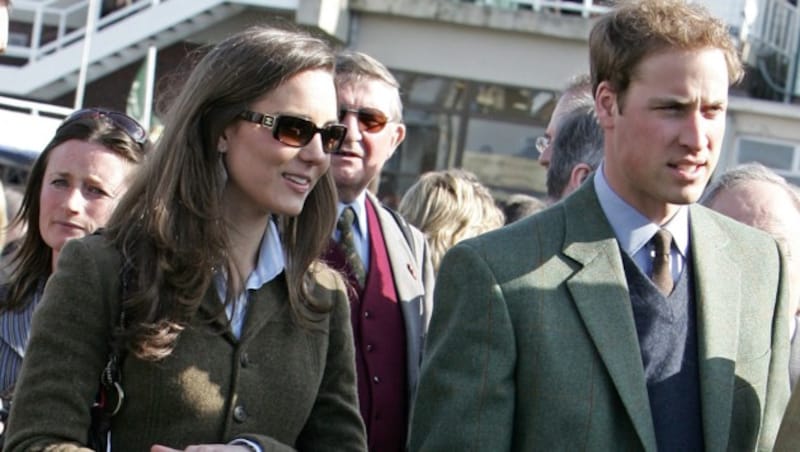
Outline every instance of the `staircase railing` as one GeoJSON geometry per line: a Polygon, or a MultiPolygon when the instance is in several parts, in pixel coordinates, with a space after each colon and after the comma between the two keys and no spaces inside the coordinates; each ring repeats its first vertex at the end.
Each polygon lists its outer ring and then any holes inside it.
{"type": "Polygon", "coordinates": [[[481,4],[503,8],[518,9],[527,9],[536,12],[551,12],[557,14],[572,14],[579,15],[585,18],[593,17],[608,11],[612,2],[607,0],[504,0],[464,0],[473,3],[481,4]]]}
{"type": "MultiPolygon", "coordinates": [[[[13,41],[8,44],[7,55],[12,57],[23,58],[30,62],[36,61],[47,55],[83,39],[86,34],[87,15],[90,1],[101,1],[95,0],[14,0],[10,19],[15,22],[28,23],[32,26],[27,41],[27,45],[20,45],[13,41]]],[[[129,0],[127,4],[106,13],[99,8],[95,9],[102,14],[96,19],[97,30],[101,30],[122,19],[152,6],[158,0],[129,0]]]]}
{"type": "Polygon", "coordinates": [[[785,102],[790,102],[795,90],[798,64],[798,38],[800,38],[800,14],[797,6],[790,3],[786,0],[759,0],[758,5],[758,15],[753,28],[747,39],[758,55],[756,64],[764,79],[772,88],[783,95],[785,102]],[[785,74],[776,74],[768,69],[764,59],[766,57],[778,58],[785,62],[785,74]]]}

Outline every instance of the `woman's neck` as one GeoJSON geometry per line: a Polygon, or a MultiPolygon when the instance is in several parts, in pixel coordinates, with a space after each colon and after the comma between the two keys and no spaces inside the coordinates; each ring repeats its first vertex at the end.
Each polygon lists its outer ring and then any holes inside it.
{"type": "Polygon", "coordinates": [[[51,251],[51,274],[56,272],[56,266],[59,254],[59,250],[53,249],[51,251]]]}
{"type": "MultiPolygon", "coordinates": [[[[243,283],[256,267],[258,260],[261,242],[264,236],[266,228],[269,222],[269,215],[264,217],[244,219],[240,218],[234,220],[229,218],[228,223],[228,237],[231,248],[229,253],[230,259],[231,269],[234,273],[234,280],[237,285],[243,283]]],[[[236,287],[238,293],[242,287],[236,287]]]]}

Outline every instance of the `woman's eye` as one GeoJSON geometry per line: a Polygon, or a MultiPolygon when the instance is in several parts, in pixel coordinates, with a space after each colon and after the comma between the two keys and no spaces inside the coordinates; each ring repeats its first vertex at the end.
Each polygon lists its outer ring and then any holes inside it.
{"type": "Polygon", "coordinates": [[[99,187],[94,186],[90,186],[86,189],[91,193],[98,196],[109,196],[109,195],[106,191],[99,187]]]}

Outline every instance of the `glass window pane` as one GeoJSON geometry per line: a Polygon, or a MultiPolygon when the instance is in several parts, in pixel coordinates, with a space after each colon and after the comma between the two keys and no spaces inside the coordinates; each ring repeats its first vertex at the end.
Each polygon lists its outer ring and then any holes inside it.
{"type": "Polygon", "coordinates": [[[461,121],[455,116],[450,114],[438,113],[412,108],[405,111],[406,136],[404,141],[383,167],[380,184],[380,193],[382,197],[400,197],[422,173],[429,171],[450,167],[449,163],[453,158],[461,121]]]}
{"type": "Polygon", "coordinates": [[[794,156],[794,147],[790,145],[785,145],[742,138],[739,142],[738,163],[758,162],[768,167],[779,170],[791,170],[794,156]]]}
{"type": "Polygon", "coordinates": [[[513,192],[521,192],[540,195],[546,192],[545,182],[546,172],[538,162],[538,153],[535,148],[535,138],[544,132],[543,128],[527,125],[477,119],[470,119],[462,163],[462,167],[475,173],[483,183],[497,189],[513,192]]]}
{"type": "Polygon", "coordinates": [[[529,88],[520,88],[491,84],[477,84],[475,94],[470,105],[473,112],[485,115],[500,116],[511,119],[524,120],[547,123],[557,100],[556,92],[529,88]]]}
{"type": "Polygon", "coordinates": [[[796,186],[800,187],[800,175],[796,175],[782,174],[783,177],[790,183],[796,186]]]}
{"type": "Polygon", "coordinates": [[[463,109],[466,85],[463,81],[429,75],[417,74],[401,71],[393,71],[401,86],[401,93],[405,104],[409,106],[429,106],[436,109],[455,110],[463,109]]]}

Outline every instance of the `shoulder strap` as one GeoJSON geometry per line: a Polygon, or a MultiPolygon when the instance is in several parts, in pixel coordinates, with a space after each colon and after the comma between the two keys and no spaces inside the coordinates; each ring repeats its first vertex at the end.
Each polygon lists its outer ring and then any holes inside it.
{"type": "MultiPolygon", "coordinates": [[[[121,371],[123,361],[125,357],[125,348],[117,338],[117,333],[125,328],[125,314],[122,303],[129,292],[129,280],[131,276],[130,265],[126,262],[108,262],[103,264],[119,268],[119,294],[118,303],[110,304],[109,329],[110,333],[109,342],[109,351],[108,360],[100,378],[101,392],[105,392],[103,401],[99,401],[103,405],[102,410],[109,418],[117,413],[121,407],[124,399],[124,392],[121,385],[122,376],[121,371]]],[[[105,293],[109,293],[109,302],[114,299],[107,288],[105,293]]],[[[95,234],[104,234],[102,229],[95,232],[95,234]]],[[[121,255],[119,259],[124,259],[121,255]]]]}
{"type": "Polygon", "coordinates": [[[413,255],[416,255],[416,252],[412,232],[410,226],[406,220],[396,211],[385,205],[381,206],[390,213],[394,218],[396,222],[400,228],[403,235],[413,255]]]}

